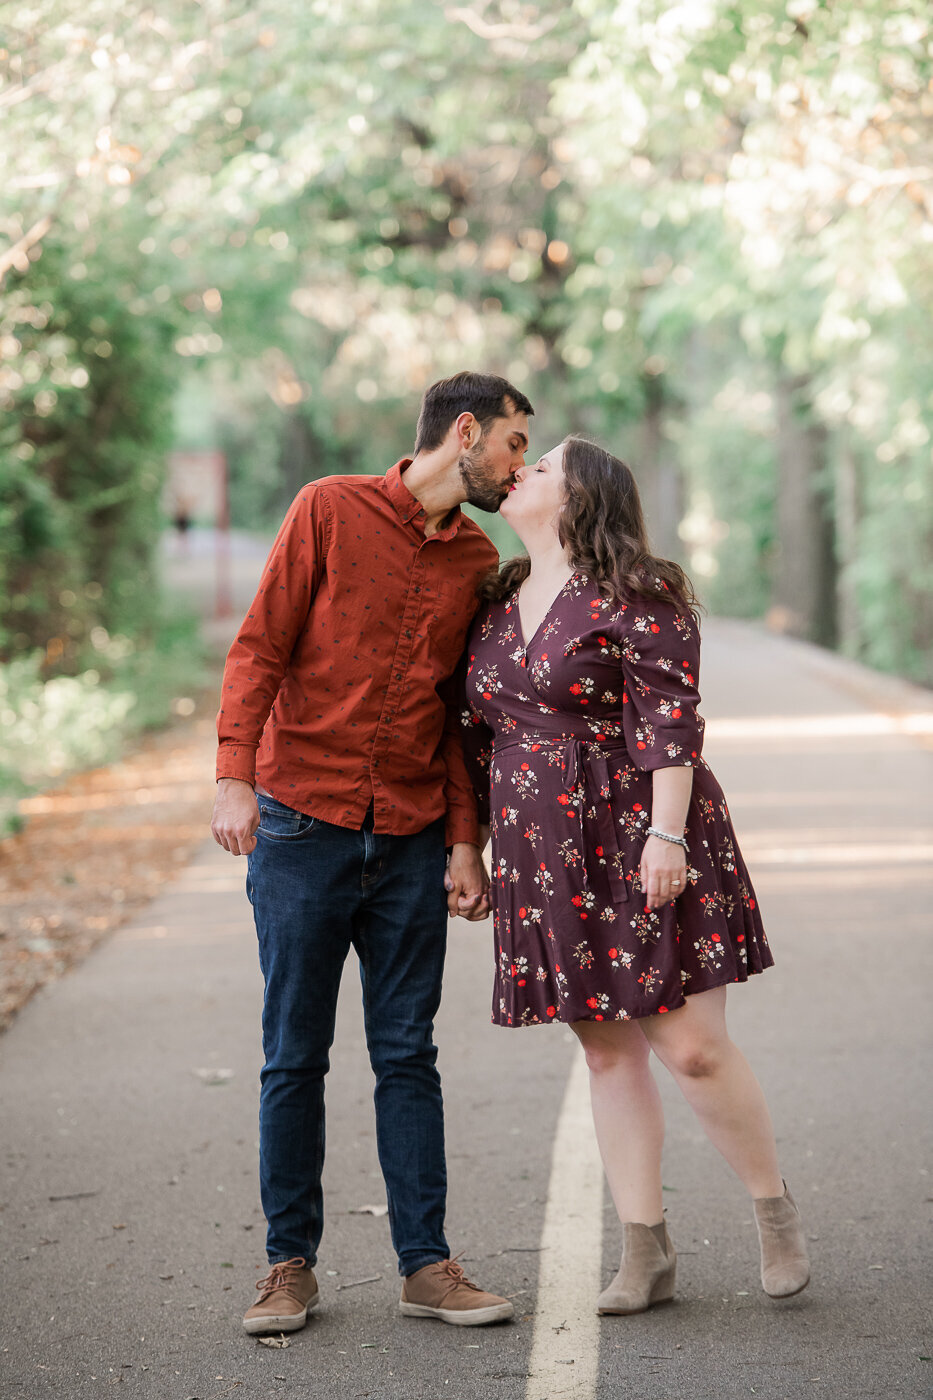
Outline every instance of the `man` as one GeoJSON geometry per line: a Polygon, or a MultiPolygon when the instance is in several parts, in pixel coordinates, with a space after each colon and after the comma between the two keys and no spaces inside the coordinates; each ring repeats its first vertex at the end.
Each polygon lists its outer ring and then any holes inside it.
{"type": "Polygon", "coordinates": [[[233,855],[245,854],[265,986],[260,1114],[260,1179],[270,1270],[243,1321],[248,1333],[296,1330],[319,1301],[313,1269],[323,1226],[324,1088],[342,966],[352,945],[360,960],[367,1043],[374,1075],[377,1140],[402,1283],[401,1312],[470,1326],[510,1318],[513,1305],[472,1285],[451,1257],[444,1235],[446,1188],[442,1100],[432,1028],[440,997],[448,912],[483,918],[488,901],[476,809],[459,746],[456,711],[441,697],[459,659],[476,605],[476,584],[498,560],[490,540],[459,508],[462,501],[495,512],[524,462],[532,404],[499,377],[462,373],[430,386],[423,399],[413,459],[402,459],[383,477],[325,477],[300,491],[273,546],[257,596],[228,655],[223,684],[213,835],[233,855]]]}

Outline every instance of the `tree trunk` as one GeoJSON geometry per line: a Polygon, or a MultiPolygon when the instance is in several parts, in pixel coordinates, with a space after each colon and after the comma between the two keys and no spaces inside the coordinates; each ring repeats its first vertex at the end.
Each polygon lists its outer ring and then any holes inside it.
{"type": "Polygon", "coordinates": [[[660,557],[677,559],[683,553],[683,545],[678,534],[678,527],[683,514],[683,497],[680,471],[671,459],[663,430],[666,402],[663,383],[659,376],[645,379],[645,414],[642,424],[641,445],[636,466],[639,489],[653,552],[660,557]]]}
{"type": "Polygon", "coordinates": [[[807,378],[779,372],[777,387],[777,452],[778,474],[777,530],[778,534],[771,620],[780,630],[825,646],[834,646],[837,637],[836,576],[833,521],[826,479],[827,433],[813,415],[807,378]]]}
{"type": "Polygon", "coordinates": [[[858,460],[848,431],[844,431],[839,448],[835,472],[836,532],[838,643],[844,654],[858,656],[861,649],[861,631],[855,577],[855,568],[858,552],[858,529],[861,512],[860,503],[858,460]]]}

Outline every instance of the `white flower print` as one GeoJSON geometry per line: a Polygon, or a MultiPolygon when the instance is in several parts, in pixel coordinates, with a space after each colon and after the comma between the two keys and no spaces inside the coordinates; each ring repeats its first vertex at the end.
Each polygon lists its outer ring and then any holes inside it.
{"type": "Polygon", "coordinates": [[[595,961],[595,957],[587,941],[583,940],[573,948],[573,954],[581,970],[586,970],[592,967],[595,961]]]}
{"type": "Polygon", "coordinates": [[[580,862],[581,858],[580,853],[574,843],[574,838],[568,838],[557,847],[559,851],[566,867],[575,869],[580,862]]]}
{"type": "Polygon", "coordinates": [[[519,769],[511,774],[511,781],[519,796],[526,797],[532,795],[536,796],[539,792],[538,778],[528,763],[522,763],[519,769]]]}
{"type": "Polygon", "coordinates": [[[476,679],[476,684],[484,699],[489,700],[495,694],[502,690],[502,682],[498,673],[498,667],[494,665],[477,668],[476,679]]]}
{"type": "Polygon", "coordinates": [[[657,912],[644,910],[637,913],[630,923],[638,938],[644,943],[657,942],[661,936],[662,928],[657,912]]]}
{"type": "Polygon", "coordinates": [[[610,947],[608,954],[611,964],[614,969],[628,969],[634,960],[634,954],[626,950],[623,950],[616,947],[610,947]]]}
{"type": "Polygon", "coordinates": [[[534,878],[534,883],[538,885],[545,897],[552,893],[554,888],[554,876],[548,871],[542,862],[534,878]]]}

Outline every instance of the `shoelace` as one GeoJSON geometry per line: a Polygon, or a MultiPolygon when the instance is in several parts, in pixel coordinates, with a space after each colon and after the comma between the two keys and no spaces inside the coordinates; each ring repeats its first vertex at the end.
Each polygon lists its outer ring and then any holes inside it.
{"type": "Polygon", "coordinates": [[[280,1261],[272,1266],[268,1275],[257,1282],[255,1286],[260,1292],[260,1297],[257,1301],[262,1304],[274,1291],[283,1291],[296,1302],[302,1301],[293,1290],[292,1286],[296,1280],[290,1272],[304,1267],[304,1258],[296,1257],[286,1261],[280,1261]]]}
{"type": "Polygon", "coordinates": [[[443,1295],[445,1299],[451,1291],[460,1286],[464,1286],[478,1292],[482,1291],[479,1287],[467,1278],[461,1266],[457,1261],[461,1256],[438,1262],[438,1272],[445,1273],[450,1281],[443,1295]]]}

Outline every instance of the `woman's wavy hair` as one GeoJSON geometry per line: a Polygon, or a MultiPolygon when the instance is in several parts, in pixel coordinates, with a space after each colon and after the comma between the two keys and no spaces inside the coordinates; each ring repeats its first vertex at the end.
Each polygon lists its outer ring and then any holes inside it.
{"type": "MultiPolygon", "coordinates": [[[[665,597],[695,614],[699,605],[690,580],[676,562],[654,556],[650,550],[639,493],[633,474],[626,464],[586,438],[574,435],[565,440],[563,458],[565,497],[558,523],[559,540],[568,551],[573,568],[594,577],[604,595],[619,603],[633,596],[651,599],[665,597]]],[[[484,580],[480,595],[488,601],[509,597],[530,573],[530,559],[521,555],[503,564],[499,572],[484,580]]]]}

